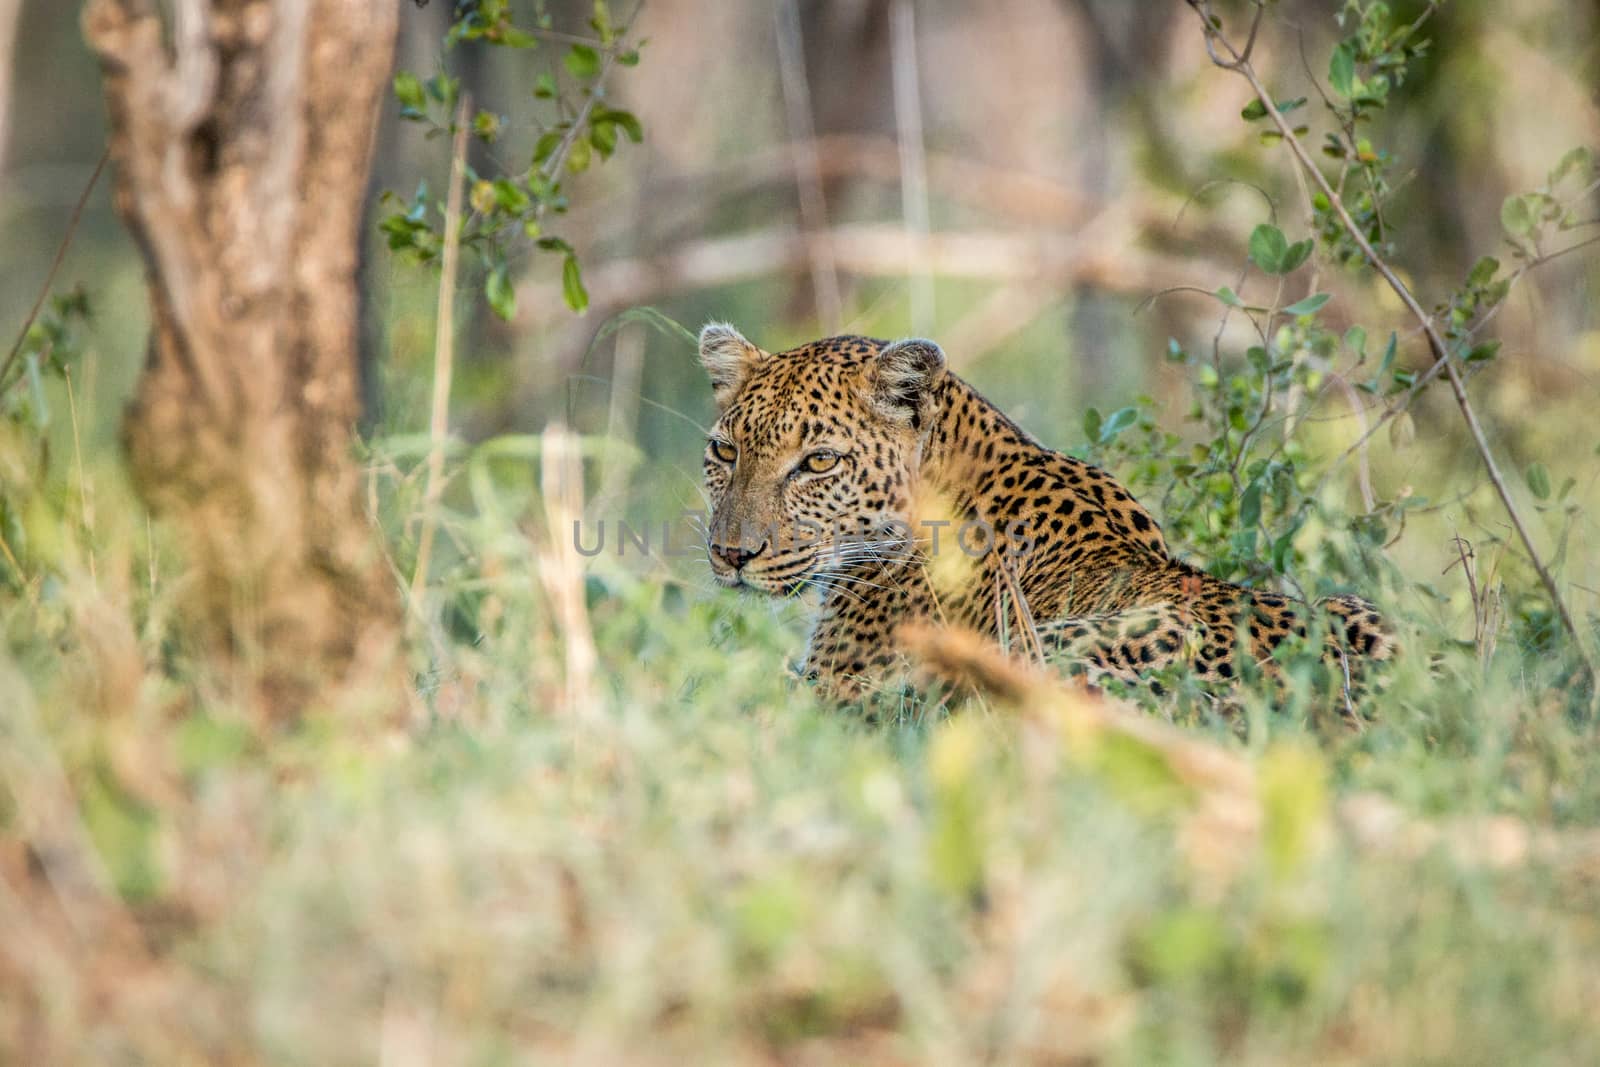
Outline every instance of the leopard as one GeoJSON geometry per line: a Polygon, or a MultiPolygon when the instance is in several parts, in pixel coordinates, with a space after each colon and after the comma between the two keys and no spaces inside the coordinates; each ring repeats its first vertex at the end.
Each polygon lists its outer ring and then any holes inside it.
{"type": "Polygon", "coordinates": [[[1232,584],[1173,554],[1156,519],[1108,471],[1043,445],[953,371],[938,343],[921,337],[889,341],[854,335],[832,336],[773,353],[759,348],[728,323],[713,322],[701,329],[698,348],[716,409],[703,457],[706,556],[717,584],[778,597],[815,590],[821,598],[799,671],[826,694],[846,703],[906,685],[912,669],[903,645],[908,622],[965,628],[1012,651],[1035,652],[1098,685],[1160,686],[1154,676],[1181,666],[1205,683],[1238,686],[1244,655],[1269,674],[1276,668],[1272,653],[1293,634],[1306,639],[1309,621],[1319,618],[1323,658],[1350,684],[1397,651],[1393,632],[1370,601],[1342,593],[1309,604],[1283,593],[1232,584]]]}

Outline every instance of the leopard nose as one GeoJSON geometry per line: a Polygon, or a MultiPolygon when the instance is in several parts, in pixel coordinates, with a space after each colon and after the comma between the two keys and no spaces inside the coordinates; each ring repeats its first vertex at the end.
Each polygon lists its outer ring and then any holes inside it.
{"type": "Polygon", "coordinates": [[[738,545],[712,545],[712,552],[736,570],[742,569],[746,564],[766,550],[769,542],[763,541],[758,547],[752,550],[738,545]]]}

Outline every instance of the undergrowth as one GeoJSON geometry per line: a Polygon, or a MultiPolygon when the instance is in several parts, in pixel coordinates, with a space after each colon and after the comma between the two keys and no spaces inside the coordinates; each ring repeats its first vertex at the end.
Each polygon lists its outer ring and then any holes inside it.
{"type": "MultiPolygon", "coordinates": [[[[1394,396],[1413,387],[1385,329],[1330,331],[1314,298],[1249,304],[1232,285],[1216,298],[1253,324],[1241,350],[1169,351],[1191,376],[1192,422],[1177,427],[1147,402],[1088,419],[1078,451],[1110,466],[1155,507],[1181,549],[1233,580],[1373,595],[1398,627],[1405,650],[1360,718],[1328,713],[1295,663],[1284,701],[1247,687],[1227,715],[1199,696],[1137,713],[1176,730],[1085,740],[1070,724],[980,699],[955,708],[909,696],[875,721],[819,702],[786,668],[803,643],[806,605],[715,593],[693,561],[578,554],[569,525],[617,477],[662,514],[697,502],[680,466],[558,429],[456,450],[433,580],[413,604],[415,700],[404,716],[353,702],[313,709],[287,730],[254,723],[184,643],[171,609],[187,571],[107,458],[41,465],[37,436],[47,335],[31,340],[28,400],[9,409],[0,456],[7,561],[0,612],[0,1047],[7,1062],[613,1062],[1578,1063],[1598,1061],[1600,758],[1578,657],[1514,550],[1481,544],[1450,580],[1408,576],[1383,561],[1419,494],[1353,507],[1318,419],[1336,379],[1394,396]],[[1247,789],[1220,796],[1186,777],[1174,738],[1245,769],[1247,789]]],[[[392,434],[367,443],[371,496],[398,577],[413,567],[426,443],[392,434]]],[[[1315,204],[1317,252],[1269,221],[1251,240],[1252,261],[1270,283],[1352,258],[1315,204]]],[[[1357,27],[1339,130],[1354,130],[1357,84],[1413,54],[1410,36],[1386,47],[1377,4],[1351,4],[1357,27]]],[[[63,305],[52,329],[77,329],[78,306],[63,305]]]]}

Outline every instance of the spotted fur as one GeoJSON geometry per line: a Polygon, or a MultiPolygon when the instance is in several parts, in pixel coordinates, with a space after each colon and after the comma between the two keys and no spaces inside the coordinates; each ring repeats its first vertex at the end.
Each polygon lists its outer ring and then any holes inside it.
{"type": "MultiPolygon", "coordinates": [[[[940,347],[926,339],[888,342],[853,336],[833,337],[774,354],[761,351],[728,325],[711,324],[701,333],[701,358],[712,380],[718,411],[703,465],[712,511],[706,544],[713,572],[720,582],[782,596],[815,585],[823,597],[806,655],[805,672],[845,700],[892,679],[903,665],[895,641],[901,623],[928,618],[1063,656],[1096,679],[1116,678],[1137,683],[1154,671],[1182,662],[1204,679],[1227,681],[1237,677],[1236,650],[1243,645],[1262,663],[1290,633],[1306,634],[1306,614],[1284,595],[1233,586],[1173,557],[1154,518],[1105,471],[1040,445],[946,366],[940,347]]],[[[1329,624],[1328,658],[1342,667],[1391,656],[1393,642],[1369,602],[1343,595],[1318,602],[1329,624]]]]}

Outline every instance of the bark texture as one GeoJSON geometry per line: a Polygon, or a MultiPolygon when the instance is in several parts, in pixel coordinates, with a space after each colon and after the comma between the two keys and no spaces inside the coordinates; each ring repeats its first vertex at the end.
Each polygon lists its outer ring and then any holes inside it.
{"type": "Polygon", "coordinates": [[[82,16],[86,37],[100,58],[111,119],[117,205],[146,261],[153,318],[149,361],[124,427],[135,482],[152,510],[175,521],[186,539],[196,576],[187,606],[199,641],[269,714],[292,717],[328,688],[390,672],[400,628],[398,596],[359,503],[359,474],[349,450],[359,405],[357,272],[361,218],[379,104],[390,73],[399,7],[397,0],[172,0],[170,21],[151,0],[91,0],[82,16]]]}

